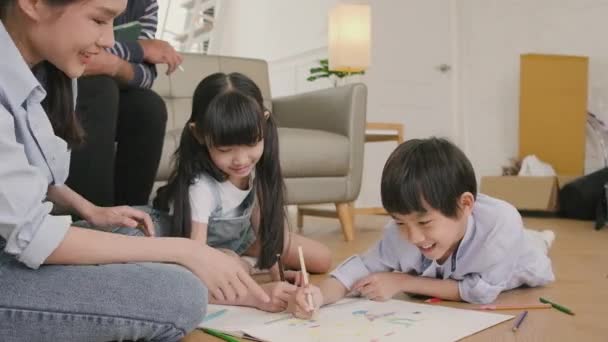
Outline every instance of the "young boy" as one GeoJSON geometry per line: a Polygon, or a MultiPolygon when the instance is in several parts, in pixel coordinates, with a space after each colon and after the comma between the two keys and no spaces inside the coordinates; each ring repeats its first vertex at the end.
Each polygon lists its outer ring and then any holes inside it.
{"type": "Polygon", "coordinates": [[[332,303],[344,297],[350,292],[357,292],[371,300],[386,300],[401,292],[475,303],[493,302],[500,292],[522,286],[541,286],[555,280],[547,251],[555,237],[552,231],[536,232],[524,229],[521,217],[515,208],[506,202],[477,193],[476,178],[471,164],[462,151],[445,139],[430,138],[410,140],[400,145],[390,156],[383,170],[381,185],[382,205],[393,218],[386,227],[382,239],[364,254],[350,257],[331,273],[331,277],[323,281],[319,287],[311,286],[299,290],[292,298],[292,310],[298,317],[309,318],[320,306],[332,303]],[[309,307],[306,298],[309,293],[313,296],[314,308],[309,307]]]}

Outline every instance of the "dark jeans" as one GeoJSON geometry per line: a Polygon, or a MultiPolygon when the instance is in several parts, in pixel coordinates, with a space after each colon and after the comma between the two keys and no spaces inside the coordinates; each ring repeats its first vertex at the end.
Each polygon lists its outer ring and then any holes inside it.
{"type": "Polygon", "coordinates": [[[72,154],[69,177],[66,183],[78,193],[95,204],[101,206],[124,205],[143,205],[147,204],[160,160],[167,118],[167,112],[165,104],[161,97],[150,89],[120,86],[112,78],[104,76],[81,77],[78,81],[77,111],[86,133],[86,140],[83,146],[75,148],[72,154]]]}

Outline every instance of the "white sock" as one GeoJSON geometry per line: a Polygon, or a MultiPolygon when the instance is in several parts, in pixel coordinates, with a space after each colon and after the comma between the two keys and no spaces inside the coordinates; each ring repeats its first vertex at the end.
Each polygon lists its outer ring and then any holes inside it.
{"type": "Polygon", "coordinates": [[[548,250],[552,245],[552,244],[555,239],[555,233],[551,230],[547,230],[539,231],[528,229],[524,229],[524,234],[526,234],[528,239],[530,240],[532,244],[538,248],[546,254],[548,250]]]}

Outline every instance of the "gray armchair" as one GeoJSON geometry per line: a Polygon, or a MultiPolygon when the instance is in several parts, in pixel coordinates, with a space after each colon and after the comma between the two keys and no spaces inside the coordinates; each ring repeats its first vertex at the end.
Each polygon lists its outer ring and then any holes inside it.
{"type": "Polygon", "coordinates": [[[170,169],[171,157],[177,146],[181,132],[191,112],[192,95],[198,82],[208,75],[217,72],[241,72],[254,80],[261,90],[267,107],[271,110],[279,125],[280,160],[286,185],[288,204],[335,203],[345,239],[349,241],[354,239],[351,203],[359,194],[362,177],[367,90],[364,84],[356,84],[275,99],[271,99],[267,63],[261,60],[193,54],[184,54],[183,72],[177,71],[170,76],[159,75],[153,88],[166,100],[169,116],[163,154],[157,176],[157,187],[167,181],[170,169]]]}

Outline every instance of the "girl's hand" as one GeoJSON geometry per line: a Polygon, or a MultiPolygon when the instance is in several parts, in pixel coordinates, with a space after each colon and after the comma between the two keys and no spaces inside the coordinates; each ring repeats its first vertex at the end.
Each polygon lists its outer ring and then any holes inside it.
{"type": "Polygon", "coordinates": [[[86,214],[84,219],[96,227],[103,228],[128,227],[141,229],[147,236],[154,236],[155,232],[152,220],[147,213],[128,206],[106,207],[93,206],[86,214]]]}
{"type": "MultiPolygon", "coordinates": [[[[303,282],[303,276],[301,271],[289,270],[284,270],[285,281],[296,286],[301,286],[303,282]]],[[[271,281],[276,282],[281,281],[280,276],[279,268],[278,267],[278,263],[275,263],[270,269],[271,281]]]]}
{"type": "Polygon", "coordinates": [[[378,273],[375,273],[361,279],[354,284],[351,291],[357,291],[365,298],[376,301],[385,301],[391,299],[396,294],[402,291],[402,287],[405,274],[394,272],[382,272],[378,273]]]}
{"type": "Polygon", "coordinates": [[[206,245],[201,245],[192,240],[187,241],[192,241],[194,248],[188,252],[181,264],[188,268],[204,282],[208,289],[209,295],[219,301],[234,301],[238,298],[245,298],[249,295],[261,302],[266,303],[271,300],[266,293],[245,271],[240,263],[239,259],[224,253],[206,245]]]}
{"type": "Polygon", "coordinates": [[[310,284],[307,286],[298,288],[295,294],[291,296],[288,307],[288,311],[294,314],[295,317],[303,319],[311,319],[321,306],[324,299],[319,287],[310,284]],[[313,308],[309,308],[308,295],[311,295],[314,307],[313,308]]]}
{"type": "Polygon", "coordinates": [[[291,284],[284,282],[272,282],[270,283],[262,284],[262,288],[267,294],[270,298],[270,302],[265,303],[256,300],[255,307],[261,310],[271,312],[281,312],[287,309],[289,301],[292,295],[294,295],[297,289],[297,287],[291,284]]]}
{"type": "Polygon", "coordinates": [[[302,286],[303,284],[303,275],[301,271],[289,270],[284,272],[285,274],[285,281],[286,281],[297,286],[302,286]]]}

